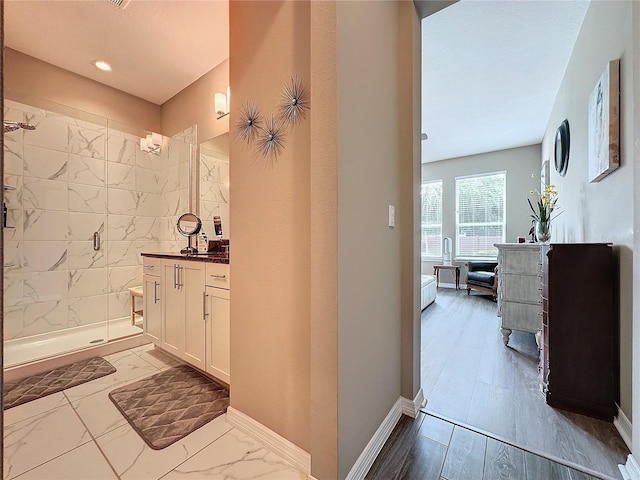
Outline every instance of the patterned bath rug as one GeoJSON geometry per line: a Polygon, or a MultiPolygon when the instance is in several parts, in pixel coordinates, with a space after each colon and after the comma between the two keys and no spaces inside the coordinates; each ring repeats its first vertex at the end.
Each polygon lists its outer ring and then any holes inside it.
{"type": "Polygon", "coordinates": [[[116,368],[104,358],[96,357],[81,361],[46,372],[21,379],[4,383],[3,406],[5,410],[84,383],[116,372],[116,368]]]}
{"type": "Polygon", "coordinates": [[[167,447],[225,412],[229,404],[229,392],[227,388],[186,365],[180,365],[109,392],[109,397],[134,429],[151,448],[157,450],[167,447]]]}

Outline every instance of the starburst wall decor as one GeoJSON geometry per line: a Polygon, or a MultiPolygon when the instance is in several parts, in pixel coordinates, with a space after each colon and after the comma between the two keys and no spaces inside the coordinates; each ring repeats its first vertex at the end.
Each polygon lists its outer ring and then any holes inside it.
{"type": "Polygon", "coordinates": [[[277,159],[284,149],[284,143],[288,128],[292,128],[301,123],[306,117],[306,111],[310,109],[309,91],[300,77],[294,76],[283,87],[277,116],[273,114],[266,121],[254,103],[247,103],[241,107],[236,125],[236,133],[238,138],[249,145],[255,145],[258,154],[265,158],[277,159]]]}

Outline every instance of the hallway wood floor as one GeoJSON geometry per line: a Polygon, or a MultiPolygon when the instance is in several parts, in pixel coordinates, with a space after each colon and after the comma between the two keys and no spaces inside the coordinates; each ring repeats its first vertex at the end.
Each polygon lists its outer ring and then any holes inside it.
{"type": "Polygon", "coordinates": [[[608,477],[591,475],[586,472],[549,460],[495,439],[433,416],[420,412],[416,419],[405,416],[401,418],[366,477],[367,480],[594,480],[608,477]]]}
{"type": "Polygon", "coordinates": [[[617,465],[625,462],[629,451],[613,424],[550,407],[546,403],[539,387],[538,370],[538,351],[533,334],[513,331],[508,348],[503,344],[496,312],[497,306],[488,296],[476,295],[467,296],[466,291],[439,288],[437,300],[422,312],[422,388],[427,399],[426,412],[472,428],[533,452],[615,478],[621,478],[617,465]]]}

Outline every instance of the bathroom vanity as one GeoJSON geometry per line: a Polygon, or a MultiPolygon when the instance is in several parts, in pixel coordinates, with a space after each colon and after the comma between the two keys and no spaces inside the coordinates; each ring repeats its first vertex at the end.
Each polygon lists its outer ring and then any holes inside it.
{"type": "Polygon", "coordinates": [[[229,260],[228,254],[210,254],[188,255],[169,253],[143,253],[144,303],[144,333],[160,348],[230,385],[230,324],[229,303],[230,283],[229,260]]]}

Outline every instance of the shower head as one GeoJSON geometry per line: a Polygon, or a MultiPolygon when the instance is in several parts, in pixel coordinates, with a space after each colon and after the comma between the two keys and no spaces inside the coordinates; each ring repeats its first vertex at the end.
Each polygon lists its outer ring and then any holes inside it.
{"type": "Polygon", "coordinates": [[[35,130],[36,126],[28,123],[7,121],[3,121],[3,132],[5,133],[15,131],[21,128],[27,130],[35,130]]]}

